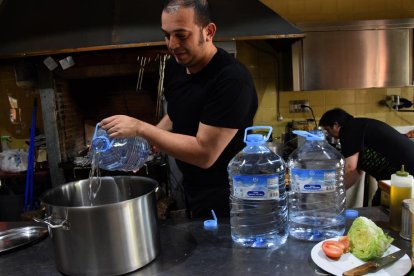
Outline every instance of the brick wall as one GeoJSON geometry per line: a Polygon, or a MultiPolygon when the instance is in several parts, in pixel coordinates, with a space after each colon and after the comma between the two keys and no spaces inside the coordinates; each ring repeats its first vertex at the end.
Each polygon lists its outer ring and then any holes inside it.
{"type": "Polygon", "coordinates": [[[61,152],[63,162],[70,161],[75,157],[80,156],[80,153],[87,148],[89,142],[96,124],[104,118],[112,115],[119,114],[131,116],[145,121],[154,124],[156,123],[155,113],[157,84],[155,80],[157,76],[151,73],[147,73],[144,77],[142,86],[146,88],[141,91],[136,91],[136,85],[137,77],[134,75],[78,79],[69,79],[55,78],[55,88],[57,96],[57,112],[58,128],[61,152]]]}
{"type": "Polygon", "coordinates": [[[59,142],[61,153],[61,157],[63,162],[67,161],[74,157],[79,156],[79,152],[86,148],[84,140],[85,135],[84,130],[84,122],[82,110],[76,103],[66,80],[57,79],[55,80],[56,102],[56,114],[59,137],[59,142]]]}

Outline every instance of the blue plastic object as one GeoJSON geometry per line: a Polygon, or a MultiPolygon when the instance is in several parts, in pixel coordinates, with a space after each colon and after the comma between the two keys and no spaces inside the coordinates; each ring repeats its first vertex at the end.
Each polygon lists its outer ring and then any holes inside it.
{"type": "Polygon", "coordinates": [[[348,219],[354,219],[358,217],[359,213],[357,210],[351,209],[346,209],[345,212],[345,217],[348,219]]]}
{"type": "Polygon", "coordinates": [[[100,127],[99,123],[97,123],[95,129],[94,134],[92,140],[93,145],[96,152],[105,152],[113,146],[114,140],[115,139],[110,140],[107,135],[97,134],[100,127]]]}
{"type": "Polygon", "coordinates": [[[306,138],[306,140],[311,141],[321,141],[325,139],[325,137],[322,131],[317,131],[312,133],[307,131],[297,130],[293,130],[295,131],[291,131],[295,134],[306,138]]]}
{"type": "Polygon", "coordinates": [[[217,228],[218,224],[217,223],[217,218],[215,213],[214,210],[211,210],[213,218],[215,219],[211,220],[205,220],[204,223],[204,228],[207,229],[213,229],[217,228]]]}
{"type": "Polygon", "coordinates": [[[37,99],[34,99],[34,103],[32,113],[32,118],[30,130],[30,139],[28,157],[28,164],[26,176],[25,196],[24,201],[24,211],[28,211],[32,210],[34,206],[33,197],[34,174],[34,168],[35,158],[34,160],[35,151],[34,147],[35,141],[36,116],[37,110],[37,99]]]}
{"type": "Polygon", "coordinates": [[[270,126],[251,126],[253,127],[248,127],[245,129],[244,138],[244,142],[248,145],[257,145],[265,143],[269,138],[272,132],[272,127],[270,126]],[[268,130],[268,134],[265,136],[264,136],[260,134],[248,134],[246,133],[250,130],[254,130],[257,129],[266,129],[268,130]]]}
{"type": "Polygon", "coordinates": [[[142,137],[137,136],[133,137],[115,138],[110,137],[106,131],[100,127],[99,122],[96,126],[94,135],[92,139],[91,147],[88,155],[93,164],[94,164],[101,169],[112,171],[138,171],[146,162],[151,151],[148,141],[142,137]]]}

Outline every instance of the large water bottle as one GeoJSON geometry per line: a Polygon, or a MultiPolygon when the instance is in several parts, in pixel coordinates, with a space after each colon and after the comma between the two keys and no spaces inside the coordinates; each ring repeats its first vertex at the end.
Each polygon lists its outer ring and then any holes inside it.
{"type": "Polygon", "coordinates": [[[99,168],[111,171],[138,171],[146,162],[151,151],[148,141],[141,137],[119,138],[110,138],[104,129],[102,129],[97,123],[92,140],[89,154],[89,158],[96,161],[99,168]]]}
{"type": "Polygon", "coordinates": [[[289,155],[287,163],[289,174],[290,191],[289,194],[289,220],[290,228],[289,232],[290,236],[301,240],[318,241],[343,235],[345,231],[345,190],[343,181],[344,175],[344,159],[341,153],[339,152],[326,141],[323,133],[319,130],[310,132],[296,130],[293,133],[306,138],[305,143],[289,155]]]}
{"type": "Polygon", "coordinates": [[[228,171],[231,189],[230,200],[231,208],[230,213],[231,235],[234,242],[243,246],[248,247],[266,248],[268,247],[277,248],[286,242],[288,235],[288,217],[287,198],[285,182],[285,164],[282,158],[270,150],[266,143],[272,130],[272,127],[262,126],[250,127],[245,129],[244,141],[247,146],[231,160],[228,166],[228,171]],[[260,134],[251,134],[247,135],[247,131],[255,129],[268,129],[269,131],[267,138],[260,134]]]}

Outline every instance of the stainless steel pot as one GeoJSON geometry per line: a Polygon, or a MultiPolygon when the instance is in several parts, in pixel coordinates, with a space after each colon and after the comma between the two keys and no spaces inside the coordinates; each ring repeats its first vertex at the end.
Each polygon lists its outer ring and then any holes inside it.
{"type": "Polygon", "coordinates": [[[159,251],[160,246],[157,219],[155,191],[158,185],[156,181],[146,177],[128,176],[118,176],[114,177],[101,177],[101,184],[97,191],[96,181],[91,187],[96,192],[96,197],[91,201],[90,194],[90,183],[89,179],[69,183],[49,190],[41,198],[41,202],[46,208],[47,218],[42,221],[49,225],[49,233],[53,243],[57,269],[64,274],[73,275],[117,275],[134,271],[155,259],[159,251]]]}

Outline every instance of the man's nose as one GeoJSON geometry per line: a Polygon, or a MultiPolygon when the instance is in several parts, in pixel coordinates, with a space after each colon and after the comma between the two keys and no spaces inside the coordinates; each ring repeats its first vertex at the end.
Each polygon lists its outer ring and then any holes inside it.
{"type": "Polygon", "coordinates": [[[173,36],[171,36],[167,41],[167,47],[172,50],[178,47],[179,45],[178,39],[177,39],[173,36]]]}

